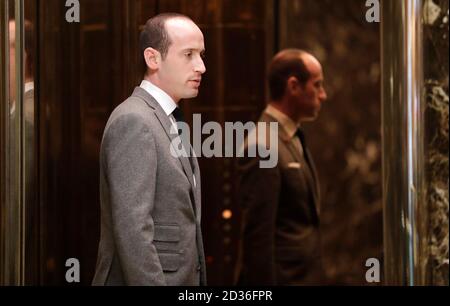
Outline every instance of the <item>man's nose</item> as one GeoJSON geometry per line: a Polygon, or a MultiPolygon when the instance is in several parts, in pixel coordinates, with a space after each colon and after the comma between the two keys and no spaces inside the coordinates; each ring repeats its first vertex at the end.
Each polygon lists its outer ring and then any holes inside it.
{"type": "Polygon", "coordinates": [[[320,98],[321,102],[323,102],[327,99],[327,95],[325,89],[322,89],[320,94],[319,96],[319,100],[320,98]]]}
{"type": "Polygon", "coordinates": [[[202,58],[200,57],[196,63],[195,68],[195,72],[197,72],[201,74],[204,74],[206,72],[206,68],[202,58]]]}

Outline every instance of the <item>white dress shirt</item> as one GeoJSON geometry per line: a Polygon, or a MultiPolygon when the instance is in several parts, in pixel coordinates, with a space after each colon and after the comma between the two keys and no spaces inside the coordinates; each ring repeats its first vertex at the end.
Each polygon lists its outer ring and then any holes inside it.
{"type": "MultiPolygon", "coordinates": [[[[169,118],[172,123],[173,126],[176,127],[176,123],[174,118],[172,114],[174,110],[178,107],[174,100],[166,93],[161,89],[149,81],[145,80],[144,79],[141,83],[140,87],[147,91],[158,103],[169,118]]],[[[174,130],[178,131],[176,128],[174,130]]]]}

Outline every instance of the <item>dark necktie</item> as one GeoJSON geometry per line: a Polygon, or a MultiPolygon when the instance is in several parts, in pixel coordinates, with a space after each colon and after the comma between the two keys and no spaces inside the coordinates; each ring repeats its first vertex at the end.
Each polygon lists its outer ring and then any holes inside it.
{"type": "Polygon", "coordinates": [[[172,114],[175,119],[177,123],[180,122],[184,122],[184,117],[182,111],[178,106],[172,113],[172,114]]]}
{"type": "MultiPolygon", "coordinates": [[[[194,167],[193,163],[192,158],[193,157],[191,153],[192,153],[190,143],[184,143],[184,137],[182,136],[182,132],[183,130],[178,127],[178,132],[181,138],[183,145],[187,152],[189,159],[190,164],[192,169],[192,171],[194,171],[194,167]]],[[[185,123],[183,114],[182,110],[178,107],[172,112],[172,114],[175,119],[177,124],[180,122],[181,122],[185,123]]]]}
{"type": "MultiPolygon", "coordinates": [[[[178,107],[176,107],[174,111],[172,113],[173,116],[176,121],[177,127],[177,131],[182,140],[184,140],[184,138],[182,134],[183,133],[183,129],[181,129],[179,124],[180,122],[185,123],[183,114],[182,110],[178,107]]],[[[186,146],[188,150],[190,145],[186,146]]],[[[183,144],[184,146],[184,141],[183,144]]]]}
{"type": "MultiPolygon", "coordinates": [[[[304,132],[299,128],[296,133],[296,134],[299,138],[303,149],[303,152],[304,158],[307,164],[313,180],[314,182],[314,189],[317,196],[319,195],[318,182],[317,184],[315,169],[313,162],[308,149],[304,132]]],[[[318,206],[314,208],[314,210],[317,214],[318,216],[320,210],[319,206],[318,206]]]]}
{"type": "Polygon", "coordinates": [[[296,135],[299,137],[303,151],[303,154],[306,161],[310,167],[311,169],[311,161],[309,155],[309,151],[308,151],[306,142],[305,135],[302,129],[298,128],[300,129],[297,129],[296,135]]]}

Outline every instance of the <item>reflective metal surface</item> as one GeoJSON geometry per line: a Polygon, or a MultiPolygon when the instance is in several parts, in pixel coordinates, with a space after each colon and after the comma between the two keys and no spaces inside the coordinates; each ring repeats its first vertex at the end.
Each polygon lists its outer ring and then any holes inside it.
{"type": "Polygon", "coordinates": [[[382,75],[382,126],[383,148],[383,194],[384,216],[385,283],[389,285],[424,285],[427,281],[427,232],[426,228],[427,218],[427,208],[425,200],[424,177],[424,117],[425,101],[423,95],[423,63],[422,40],[422,0],[395,1],[383,0],[381,7],[382,75]]]}
{"type": "Polygon", "coordinates": [[[24,211],[24,179],[22,154],[24,145],[23,128],[23,65],[24,61],[23,52],[23,0],[9,0],[2,3],[2,26],[3,30],[2,41],[5,47],[5,68],[3,72],[6,77],[3,86],[8,89],[2,101],[2,133],[5,139],[3,148],[5,153],[2,157],[2,176],[4,175],[2,182],[4,194],[1,204],[1,224],[2,228],[1,245],[1,283],[7,285],[24,285],[24,271],[25,233],[24,228],[25,224],[24,211]]]}
{"type": "Polygon", "coordinates": [[[0,284],[4,284],[5,266],[6,268],[5,259],[6,247],[5,243],[6,235],[5,228],[6,212],[5,202],[6,204],[6,184],[2,182],[6,182],[7,169],[6,168],[8,164],[7,159],[6,147],[7,135],[5,128],[7,126],[6,122],[7,118],[7,103],[6,103],[8,95],[7,85],[9,80],[7,61],[9,48],[7,50],[7,37],[8,39],[7,30],[7,2],[3,0],[0,4],[0,183],[0,261],[0,284]]]}

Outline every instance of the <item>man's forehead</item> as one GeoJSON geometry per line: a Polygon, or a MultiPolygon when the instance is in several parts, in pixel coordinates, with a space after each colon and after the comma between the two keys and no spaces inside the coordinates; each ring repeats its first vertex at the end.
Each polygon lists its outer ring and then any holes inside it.
{"type": "Polygon", "coordinates": [[[176,49],[180,51],[196,51],[201,52],[205,51],[204,41],[203,40],[203,36],[200,40],[200,36],[198,39],[180,39],[175,42],[174,40],[172,45],[176,46],[176,49]]]}
{"type": "Polygon", "coordinates": [[[302,58],[307,69],[313,77],[314,76],[321,76],[322,74],[322,67],[319,61],[313,56],[309,54],[306,54],[302,56],[302,58]]]}
{"type": "Polygon", "coordinates": [[[167,20],[165,24],[166,29],[170,36],[177,36],[175,35],[181,36],[187,34],[201,34],[201,32],[197,25],[192,21],[186,18],[178,17],[174,18],[172,18],[167,20]]]}
{"type": "Polygon", "coordinates": [[[203,35],[201,31],[196,24],[188,19],[182,18],[174,18],[166,21],[165,27],[168,34],[172,42],[175,43],[196,39],[194,40],[203,40],[203,35]]]}

